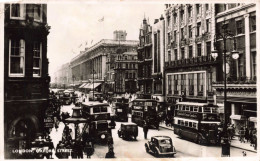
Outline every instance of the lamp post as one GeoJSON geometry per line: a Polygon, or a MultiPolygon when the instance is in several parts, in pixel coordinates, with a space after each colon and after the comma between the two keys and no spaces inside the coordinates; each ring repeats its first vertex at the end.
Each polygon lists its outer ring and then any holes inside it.
{"type": "Polygon", "coordinates": [[[223,33],[216,33],[214,43],[214,49],[211,53],[211,55],[216,61],[216,59],[218,56],[218,52],[216,49],[216,39],[217,35],[218,37],[223,39],[223,56],[224,78],[224,115],[223,132],[222,151],[222,156],[230,156],[230,144],[228,139],[227,126],[228,119],[227,116],[227,106],[226,101],[227,103],[227,98],[226,83],[227,85],[226,76],[227,73],[226,68],[226,47],[226,43],[227,39],[231,38],[235,39],[233,41],[233,51],[231,52],[233,60],[234,59],[238,59],[239,56],[237,51],[236,50],[236,43],[235,36],[231,31],[227,29],[228,27],[224,20],[224,24],[222,26],[223,33]]]}

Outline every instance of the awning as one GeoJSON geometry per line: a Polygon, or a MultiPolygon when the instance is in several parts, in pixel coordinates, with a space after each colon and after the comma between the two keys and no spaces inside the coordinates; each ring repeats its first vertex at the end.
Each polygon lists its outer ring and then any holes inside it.
{"type": "Polygon", "coordinates": [[[90,84],[85,85],[83,88],[93,89],[93,86],[94,86],[94,89],[99,86],[100,85],[102,84],[100,83],[94,83],[95,84],[93,85],[93,83],[88,83],[90,84]]]}
{"type": "MultiPolygon", "coordinates": [[[[256,104],[257,102],[257,101],[256,97],[227,97],[227,102],[241,103],[256,104]]],[[[224,97],[222,96],[218,96],[217,99],[217,101],[224,101],[224,97]]]]}
{"type": "Polygon", "coordinates": [[[249,117],[249,121],[254,122],[256,123],[257,121],[257,117],[249,117]]]}
{"type": "Polygon", "coordinates": [[[242,115],[231,115],[230,118],[234,120],[246,120],[246,117],[242,115]]]}
{"type": "Polygon", "coordinates": [[[83,83],[83,84],[78,87],[81,88],[87,84],[85,83],[83,83]]]}
{"type": "Polygon", "coordinates": [[[93,83],[85,83],[85,84],[82,88],[86,89],[90,88],[88,87],[93,83]]]}

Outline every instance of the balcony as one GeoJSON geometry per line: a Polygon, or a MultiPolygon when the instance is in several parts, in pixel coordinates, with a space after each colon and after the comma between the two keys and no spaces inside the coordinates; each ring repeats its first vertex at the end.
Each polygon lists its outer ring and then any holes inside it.
{"type": "Polygon", "coordinates": [[[180,68],[191,67],[196,66],[200,66],[209,65],[218,64],[219,62],[220,61],[215,61],[210,55],[208,56],[204,56],[189,58],[178,60],[173,61],[165,62],[165,69],[180,68]]]}

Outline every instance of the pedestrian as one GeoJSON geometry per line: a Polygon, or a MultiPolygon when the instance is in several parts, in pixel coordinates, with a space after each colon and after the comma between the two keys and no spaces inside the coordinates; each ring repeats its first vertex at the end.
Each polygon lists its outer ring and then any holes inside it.
{"type": "Polygon", "coordinates": [[[249,140],[249,131],[247,127],[245,130],[245,138],[248,143],[249,140]]]}
{"type": "Polygon", "coordinates": [[[115,154],[114,153],[113,148],[110,148],[108,152],[106,154],[105,158],[115,158],[115,154]]]}
{"type": "Polygon", "coordinates": [[[149,128],[148,130],[148,126],[146,122],[145,120],[143,126],[144,138],[147,139],[147,135],[149,128]]]}
{"type": "Polygon", "coordinates": [[[84,150],[87,156],[87,158],[91,158],[91,156],[93,153],[93,147],[91,142],[86,142],[84,150]]]}
{"type": "Polygon", "coordinates": [[[245,143],[244,136],[245,138],[245,131],[244,127],[241,127],[240,132],[239,130],[240,138],[241,139],[239,139],[242,144],[242,142],[245,143]]]}
{"type": "Polygon", "coordinates": [[[114,144],[112,136],[110,134],[107,139],[108,149],[113,148],[113,142],[114,144]]]}

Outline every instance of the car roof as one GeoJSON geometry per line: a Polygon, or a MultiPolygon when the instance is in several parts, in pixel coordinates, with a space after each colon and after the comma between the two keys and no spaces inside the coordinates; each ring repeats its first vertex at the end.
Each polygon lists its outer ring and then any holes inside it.
{"type": "Polygon", "coordinates": [[[167,136],[155,136],[151,137],[154,138],[158,140],[171,139],[171,137],[167,136]]]}
{"type": "Polygon", "coordinates": [[[123,123],[120,125],[136,125],[138,124],[132,123],[123,123]]]}

